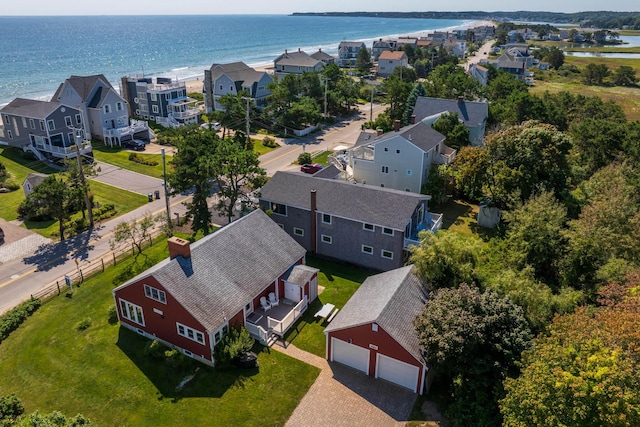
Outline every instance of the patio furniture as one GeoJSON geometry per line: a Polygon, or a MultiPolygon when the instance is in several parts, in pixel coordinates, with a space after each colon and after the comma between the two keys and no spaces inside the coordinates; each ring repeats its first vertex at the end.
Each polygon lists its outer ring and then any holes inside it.
{"type": "Polygon", "coordinates": [[[335,307],[335,305],[330,303],[328,303],[323,305],[323,306],[319,311],[315,313],[314,317],[319,317],[326,318],[331,312],[335,307]]]}
{"type": "Polygon", "coordinates": [[[263,297],[260,297],[260,303],[265,312],[269,310],[272,307],[270,303],[268,302],[267,301],[265,296],[261,296],[263,297]]]}
{"type": "Polygon", "coordinates": [[[279,301],[276,297],[275,293],[271,292],[270,292],[268,296],[269,296],[269,302],[272,307],[279,306],[279,301]]]}
{"type": "Polygon", "coordinates": [[[338,312],[339,310],[337,307],[329,317],[327,320],[327,323],[331,322],[332,320],[338,312]]]}

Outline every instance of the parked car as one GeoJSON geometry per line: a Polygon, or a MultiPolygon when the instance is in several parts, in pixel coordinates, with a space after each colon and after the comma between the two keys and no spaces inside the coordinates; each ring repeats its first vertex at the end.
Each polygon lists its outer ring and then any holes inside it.
{"type": "Polygon", "coordinates": [[[222,128],[221,127],[220,123],[216,122],[208,122],[201,124],[200,127],[206,129],[212,129],[216,131],[216,132],[220,130],[222,128]]]}
{"type": "Polygon", "coordinates": [[[144,141],[136,139],[134,139],[130,141],[126,141],[124,144],[125,147],[135,151],[144,151],[145,149],[145,145],[144,141]]]}
{"type": "Polygon", "coordinates": [[[320,164],[316,163],[312,164],[305,164],[301,166],[300,171],[306,173],[313,174],[323,169],[324,166],[320,164]]]}

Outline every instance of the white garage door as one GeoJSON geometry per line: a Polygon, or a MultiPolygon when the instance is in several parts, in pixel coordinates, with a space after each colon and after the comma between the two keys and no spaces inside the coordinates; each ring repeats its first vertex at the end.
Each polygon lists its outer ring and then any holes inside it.
{"type": "Polygon", "coordinates": [[[338,362],[361,371],[368,374],[369,360],[369,350],[346,342],[332,337],[332,361],[338,362]]]}
{"type": "Polygon", "coordinates": [[[379,354],[378,353],[377,366],[377,377],[387,380],[410,389],[416,393],[417,384],[419,375],[419,368],[401,361],[379,354]]]}

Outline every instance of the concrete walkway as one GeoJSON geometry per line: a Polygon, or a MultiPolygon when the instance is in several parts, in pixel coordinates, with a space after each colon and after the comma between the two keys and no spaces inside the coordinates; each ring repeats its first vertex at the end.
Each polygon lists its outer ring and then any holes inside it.
{"type": "Polygon", "coordinates": [[[383,427],[388,426],[403,426],[407,420],[417,396],[410,391],[382,380],[375,379],[355,370],[337,363],[329,363],[327,360],[288,344],[284,348],[281,343],[276,343],[270,348],[322,369],[321,373],[297,407],[285,425],[286,427],[369,426],[383,427]]]}

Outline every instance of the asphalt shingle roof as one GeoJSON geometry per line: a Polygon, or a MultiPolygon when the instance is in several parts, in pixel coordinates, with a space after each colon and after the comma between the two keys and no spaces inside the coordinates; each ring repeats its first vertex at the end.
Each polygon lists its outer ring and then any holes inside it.
{"type": "Polygon", "coordinates": [[[418,97],[414,108],[414,112],[417,122],[426,118],[444,112],[453,112],[457,113],[460,120],[463,120],[465,125],[469,127],[476,126],[487,118],[488,114],[488,104],[484,102],[467,101],[455,99],[445,99],[426,97],[418,97]]]}
{"type": "Polygon", "coordinates": [[[423,361],[418,335],[412,321],[421,313],[428,298],[428,292],[426,287],[417,276],[414,265],[411,265],[368,277],[339,312],[325,330],[326,333],[374,322],[381,327],[418,360],[423,361]]]}
{"type": "Polygon", "coordinates": [[[274,203],[284,204],[290,206],[310,210],[310,191],[316,189],[316,208],[320,212],[403,231],[417,206],[422,200],[429,200],[430,196],[374,186],[353,183],[340,180],[320,178],[301,173],[278,171],[261,190],[261,199],[274,203]]]}
{"type": "Polygon", "coordinates": [[[221,64],[213,64],[210,69],[211,71],[212,81],[214,81],[223,74],[225,74],[235,82],[242,82],[245,87],[251,86],[254,82],[259,82],[264,75],[264,72],[260,72],[242,62],[233,62],[235,63],[221,64]]]}
{"type": "MultiPolygon", "coordinates": [[[[112,89],[114,88],[103,74],[96,74],[98,75],[84,76],[72,76],[65,81],[72,87],[86,103],[92,90],[99,80],[112,89]]],[[[62,88],[64,83],[59,86],[59,87],[51,100],[55,100],[60,97],[62,88]]]]}
{"type": "Polygon", "coordinates": [[[237,313],[248,302],[306,254],[305,249],[296,242],[261,210],[256,210],[192,244],[190,257],[185,259],[180,256],[173,259],[167,259],[121,286],[125,287],[146,277],[153,276],[185,308],[210,331],[218,328],[224,321],[237,313]]]}
{"type": "Polygon", "coordinates": [[[359,146],[365,144],[376,144],[397,136],[401,136],[408,141],[426,153],[435,148],[437,145],[445,140],[445,136],[441,134],[429,126],[419,121],[418,123],[404,127],[397,131],[388,132],[378,136],[376,133],[364,131],[360,134],[354,146],[359,146]]]}
{"type": "Polygon", "coordinates": [[[302,51],[298,51],[288,52],[288,51],[278,56],[274,61],[274,65],[300,66],[305,67],[315,67],[321,61],[310,56],[306,52],[302,51]]]}
{"type": "Polygon", "coordinates": [[[10,114],[18,116],[29,117],[40,119],[45,119],[62,104],[58,102],[52,101],[43,101],[20,98],[16,98],[0,110],[4,113],[10,114]]]}
{"type": "Polygon", "coordinates": [[[404,58],[406,58],[406,53],[403,51],[385,51],[380,54],[379,59],[382,60],[400,60],[404,58]]]}
{"type": "Polygon", "coordinates": [[[295,265],[288,276],[285,280],[292,283],[302,286],[311,281],[313,275],[319,272],[319,269],[305,265],[295,265]]]}

